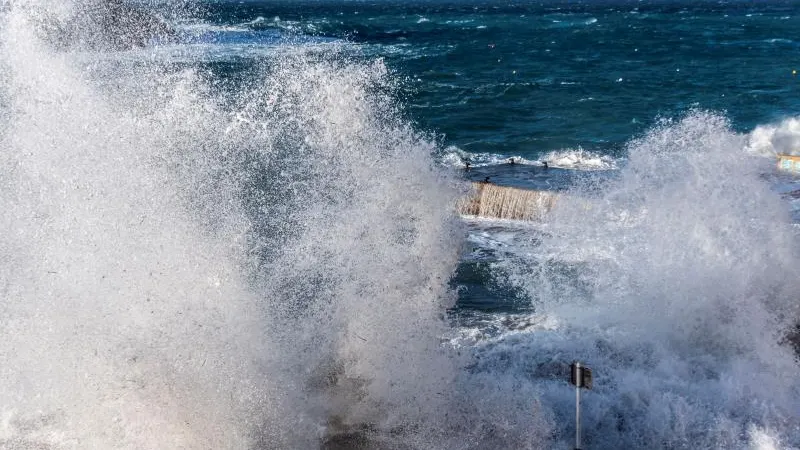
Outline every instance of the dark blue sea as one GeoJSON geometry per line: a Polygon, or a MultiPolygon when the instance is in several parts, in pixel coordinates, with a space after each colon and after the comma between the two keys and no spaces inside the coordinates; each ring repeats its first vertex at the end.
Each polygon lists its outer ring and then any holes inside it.
{"type": "Polygon", "coordinates": [[[442,144],[480,155],[489,153],[537,160],[550,152],[577,149],[623,158],[625,142],[651,128],[660,118],[676,118],[694,109],[714,110],[730,119],[735,130],[742,132],[792,116],[797,110],[798,77],[791,72],[797,69],[797,6],[794,2],[566,1],[481,2],[477,1],[370,1],[268,2],[217,2],[208,6],[208,23],[239,28],[208,37],[221,41],[245,43],[265,39],[317,38],[321,41],[345,41],[366,58],[381,58],[402,85],[401,103],[409,118],[421,129],[441,137],[442,144]]]}
{"type": "Polygon", "coordinates": [[[800,4],[794,1],[709,1],[245,0],[241,1],[9,0],[0,4],[0,334],[0,449],[219,449],[800,449],[800,176],[778,169],[779,158],[800,155],[800,4]],[[535,220],[518,220],[489,212],[466,215],[458,205],[489,187],[503,194],[482,194],[488,211],[499,211],[533,189],[556,198],[535,220]],[[593,369],[593,387],[581,391],[581,443],[576,445],[575,388],[569,384],[569,367],[575,360],[593,369]]]}

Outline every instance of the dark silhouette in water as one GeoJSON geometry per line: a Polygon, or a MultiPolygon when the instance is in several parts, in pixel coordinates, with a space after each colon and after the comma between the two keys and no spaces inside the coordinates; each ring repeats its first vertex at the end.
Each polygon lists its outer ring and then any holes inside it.
{"type": "Polygon", "coordinates": [[[515,165],[516,163],[514,158],[512,157],[513,158],[509,158],[509,164],[511,165],[515,165]]]}
{"type": "Polygon", "coordinates": [[[471,164],[468,160],[466,161],[465,162],[465,169],[466,171],[470,171],[471,169],[471,164]]]}
{"type": "Polygon", "coordinates": [[[543,166],[544,170],[548,170],[549,168],[548,163],[547,161],[543,161],[543,166]]]}
{"type": "Polygon", "coordinates": [[[491,183],[490,178],[488,175],[483,181],[483,183],[491,183]]]}

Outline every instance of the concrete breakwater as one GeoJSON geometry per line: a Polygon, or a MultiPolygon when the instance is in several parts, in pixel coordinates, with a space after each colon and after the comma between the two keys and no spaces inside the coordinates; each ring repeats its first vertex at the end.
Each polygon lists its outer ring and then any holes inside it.
{"type": "Polygon", "coordinates": [[[459,201],[457,207],[459,214],[490,218],[520,220],[537,220],[553,208],[559,196],[556,192],[524,189],[502,186],[484,182],[476,182],[470,195],[459,201]]]}

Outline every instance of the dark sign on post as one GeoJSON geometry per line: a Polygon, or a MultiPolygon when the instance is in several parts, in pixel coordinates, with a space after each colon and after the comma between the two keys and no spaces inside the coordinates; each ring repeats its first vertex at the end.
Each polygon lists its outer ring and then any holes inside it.
{"type": "Polygon", "coordinates": [[[571,370],[570,383],[574,385],[579,388],[592,389],[592,372],[590,368],[581,365],[577,362],[571,363],[571,370]]]}

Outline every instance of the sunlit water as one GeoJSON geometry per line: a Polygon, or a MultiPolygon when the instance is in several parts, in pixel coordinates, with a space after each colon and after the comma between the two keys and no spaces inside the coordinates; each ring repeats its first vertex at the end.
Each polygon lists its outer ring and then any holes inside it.
{"type": "Polygon", "coordinates": [[[0,449],[314,448],[437,449],[573,448],[574,391],[566,381],[568,363],[578,358],[595,370],[594,389],[583,396],[584,448],[800,448],[798,359],[787,338],[798,321],[797,199],[785,194],[800,188],[795,178],[775,172],[774,154],[796,151],[795,85],[775,46],[795,46],[789,37],[760,38],[793,27],[796,12],[790,4],[772,3],[757,8],[636,5],[492,7],[481,5],[295,5],[227,2],[124,10],[116,23],[103,19],[103,7],[41,0],[0,4],[0,273],[0,449]],[[534,222],[459,217],[456,202],[486,176],[498,184],[560,192],[553,210],[534,222]],[[677,50],[676,65],[725,73],[722,78],[653,74],[649,64],[623,69],[628,43],[651,58],[677,50]],[[719,85],[754,83],[752,76],[727,72],[726,44],[757,53],[737,56],[762,76],[762,89],[725,104],[719,85]],[[594,59],[607,87],[592,84],[579,55],[608,52],[594,59]],[[469,45],[506,52],[492,68],[484,67],[469,45]],[[558,35],[572,43],[547,57],[539,38],[558,35]],[[161,34],[140,11],[154,11],[174,33],[161,34]],[[733,43],[713,33],[741,34],[724,21],[736,19],[746,35],[733,43]],[[525,86],[498,74],[508,69],[530,78],[525,86]],[[688,59],[706,31],[708,49],[688,59]],[[501,63],[511,53],[529,69],[501,63]],[[624,82],[656,76],[652,84],[624,82]],[[577,110],[569,98],[593,105],[577,110]],[[645,34],[618,30],[626,23],[645,34]]]}

